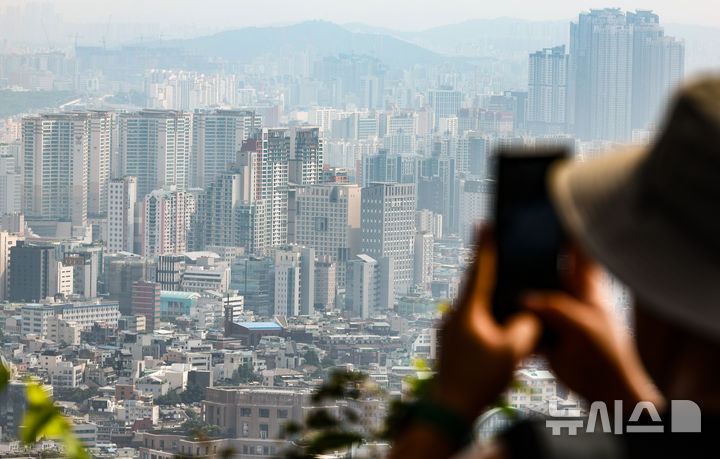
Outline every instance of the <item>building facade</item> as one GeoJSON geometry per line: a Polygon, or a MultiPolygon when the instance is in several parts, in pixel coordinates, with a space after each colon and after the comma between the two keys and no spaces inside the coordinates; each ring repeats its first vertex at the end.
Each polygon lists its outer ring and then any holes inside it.
{"type": "Polygon", "coordinates": [[[241,150],[243,142],[257,129],[261,127],[261,116],[253,111],[243,110],[225,110],[219,109],[208,112],[193,113],[192,158],[192,182],[193,186],[204,188],[215,181],[218,176],[228,170],[235,161],[237,152],[241,150]]]}
{"type": "Polygon", "coordinates": [[[108,182],[107,203],[107,235],[106,237],[107,249],[110,253],[122,251],[134,253],[135,246],[135,211],[137,199],[137,179],[134,177],[125,177],[120,179],[113,179],[108,182]]]}
{"type": "Polygon", "coordinates": [[[362,232],[360,252],[365,254],[377,260],[388,257],[393,259],[394,286],[396,294],[404,294],[408,292],[413,282],[414,274],[413,262],[414,258],[415,219],[416,203],[416,186],[412,184],[399,184],[375,183],[362,190],[361,221],[362,232]]]}
{"type": "Polygon", "coordinates": [[[156,190],[144,197],[142,205],[142,224],[143,244],[142,256],[149,257],[183,252],[187,251],[187,235],[195,208],[195,197],[182,190],[172,188],[168,189],[156,190]]]}
{"type": "Polygon", "coordinates": [[[143,197],[156,189],[173,185],[180,189],[185,189],[189,184],[189,160],[190,156],[192,119],[190,113],[168,110],[153,110],[147,109],[139,112],[119,114],[119,147],[122,176],[132,176],[137,178],[137,198],[143,197]]]}
{"type": "Polygon", "coordinates": [[[359,249],[361,234],[360,224],[361,220],[361,189],[355,185],[329,185],[299,187],[296,192],[296,198],[297,208],[295,237],[298,244],[315,249],[317,257],[328,257],[337,264],[337,282],[340,287],[345,287],[345,273],[347,261],[356,255],[359,249]]]}
{"type": "Polygon", "coordinates": [[[528,85],[528,105],[527,120],[530,131],[541,134],[556,132],[567,132],[567,119],[566,115],[567,107],[569,58],[564,45],[546,49],[530,54],[528,85]]]}
{"type": "Polygon", "coordinates": [[[65,221],[71,221],[74,226],[84,226],[87,220],[88,202],[88,172],[90,120],[87,113],[63,113],[32,116],[23,118],[22,125],[22,143],[24,184],[22,197],[24,214],[28,216],[65,221]]]}

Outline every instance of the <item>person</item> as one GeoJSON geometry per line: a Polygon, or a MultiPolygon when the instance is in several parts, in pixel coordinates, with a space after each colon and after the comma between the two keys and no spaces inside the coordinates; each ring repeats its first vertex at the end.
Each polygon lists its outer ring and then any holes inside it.
{"type": "Polygon", "coordinates": [[[659,138],[648,148],[629,148],[586,162],[563,162],[552,169],[548,183],[554,204],[571,238],[566,291],[524,292],[519,299],[523,309],[503,325],[496,322],[489,309],[494,283],[496,255],[492,229],[483,229],[476,257],[456,308],[447,315],[440,334],[441,345],[435,381],[416,418],[410,417],[390,453],[391,458],[441,458],[454,456],[466,443],[464,439],[474,419],[500,396],[510,382],[519,363],[534,352],[545,356],[559,380],[590,402],[601,401],[613,408],[613,401],[621,401],[625,421],[638,402],[650,402],[662,417],[663,432],[639,434],[588,433],[553,435],[544,422],[522,422],[504,432],[490,448],[468,452],[469,457],[493,458],[638,457],[703,457],[715,455],[714,437],[720,430],[720,185],[720,79],[705,78],[686,85],[677,95],[659,138]],[[600,275],[605,268],[628,286],[635,300],[633,337],[619,325],[602,298],[600,275]],[[671,432],[669,422],[673,400],[690,400],[701,410],[700,432],[671,432]],[[544,328],[552,330],[554,341],[547,347],[540,343],[544,328]]]}

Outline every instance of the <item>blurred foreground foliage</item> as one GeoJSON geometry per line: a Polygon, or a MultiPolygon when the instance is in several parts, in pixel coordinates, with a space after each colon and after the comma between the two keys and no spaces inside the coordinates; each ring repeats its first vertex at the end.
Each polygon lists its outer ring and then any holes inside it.
{"type": "Polygon", "coordinates": [[[311,399],[314,408],[306,417],[303,423],[288,422],[285,427],[285,437],[292,442],[292,446],[283,453],[286,459],[309,459],[320,455],[346,451],[356,446],[383,443],[394,438],[407,411],[414,400],[425,393],[430,385],[432,372],[424,362],[416,361],[417,376],[407,377],[408,393],[405,400],[393,397],[369,378],[367,374],[360,372],[340,370],[333,371],[325,382],[313,392],[311,399]],[[353,403],[369,399],[381,399],[388,407],[388,412],[383,426],[378,431],[365,431],[360,427],[361,416],[356,409],[352,407],[353,403]]]}
{"type": "MultiPolygon", "coordinates": [[[[27,407],[24,416],[20,436],[24,445],[30,446],[39,440],[44,438],[61,439],[64,444],[65,450],[63,456],[72,459],[89,459],[89,454],[73,432],[71,423],[65,418],[40,384],[27,379],[26,388],[27,407]]],[[[11,378],[11,373],[5,365],[0,364],[0,392],[5,391],[11,378]]]]}

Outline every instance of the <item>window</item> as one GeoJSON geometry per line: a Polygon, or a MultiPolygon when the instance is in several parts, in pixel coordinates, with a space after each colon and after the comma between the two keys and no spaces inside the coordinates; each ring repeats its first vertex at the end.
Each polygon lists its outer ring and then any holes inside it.
{"type": "Polygon", "coordinates": [[[277,412],[277,418],[282,419],[287,419],[288,417],[288,410],[286,409],[278,409],[277,412]]]}
{"type": "Polygon", "coordinates": [[[260,424],[260,438],[263,439],[267,439],[269,435],[269,425],[267,424],[260,424]]]}
{"type": "Polygon", "coordinates": [[[242,417],[249,417],[252,415],[252,411],[251,408],[241,408],[241,413],[240,413],[242,417]]]}
{"type": "Polygon", "coordinates": [[[263,408],[259,409],[259,417],[264,418],[269,418],[270,416],[270,410],[266,408],[263,408]]]}

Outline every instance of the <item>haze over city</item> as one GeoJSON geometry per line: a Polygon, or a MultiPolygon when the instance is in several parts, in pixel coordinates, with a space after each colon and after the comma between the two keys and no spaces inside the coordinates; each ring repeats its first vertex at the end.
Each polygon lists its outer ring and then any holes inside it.
{"type": "MultiPolygon", "coordinates": [[[[553,20],[568,21],[580,11],[603,7],[602,3],[584,0],[580,1],[558,0],[535,2],[516,0],[497,2],[458,0],[439,2],[427,0],[398,0],[394,1],[370,0],[359,2],[316,0],[303,1],[271,0],[263,2],[262,8],[251,7],[248,3],[229,0],[213,0],[199,3],[192,0],[158,0],[152,1],[128,0],[121,3],[106,1],[80,0],[49,1],[55,10],[67,21],[106,23],[109,19],[129,23],[154,23],[172,26],[192,26],[216,30],[239,27],[277,25],[319,19],[340,23],[358,23],[404,31],[414,31],[461,22],[471,19],[491,19],[501,17],[541,21],[553,20]]],[[[662,17],[664,22],[718,27],[720,23],[720,12],[703,1],[679,2],[670,0],[623,1],[623,9],[652,9],[662,17]]],[[[2,0],[0,7],[28,3],[20,0],[2,0]]]]}
{"type": "MultiPolygon", "coordinates": [[[[247,458],[270,457],[380,457],[393,447],[389,435],[409,400],[421,399],[441,356],[442,317],[460,302],[480,230],[498,222],[501,152],[554,152],[552,159],[587,164],[627,147],[646,148],[662,136],[672,95],[700,73],[720,70],[720,10],[696,2],[630,1],[610,9],[590,2],[348,1],[32,1],[0,0],[0,453],[154,459],[190,456],[247,458]]],[[[548,363],[528,348],[503,377],[517,381],[491,397],[500,406],[484,406],[457,421],[463,440],[482,446],[518,419],[538,420],[552,415],[551,402],[585,417],[589,406],[585,394],[567,386],[548,363]]],[[[514,180],[511,186],[539,185],[532,197],[550,226],[528,224],[516,233],[522,268],[534,265],[525,255],[548,234],[566,236],[555,205],[549,201],[549,162],[538,175],[514,180]]],[[[609,319],[629,331],[634,310],[631,290],[610,272],[597,272],[609,319]]],[[[551,274],[559,276],[567,239],[547,249],[551,274]]],[[[489,322],[501,329],[504,317],[488,309],[489,322]]],[[[467,351],[455,352],[465,368],[474,368],[467,351]]],[[[537,208],[518,203],[518,210],[535,216],[537,208]]]]}

